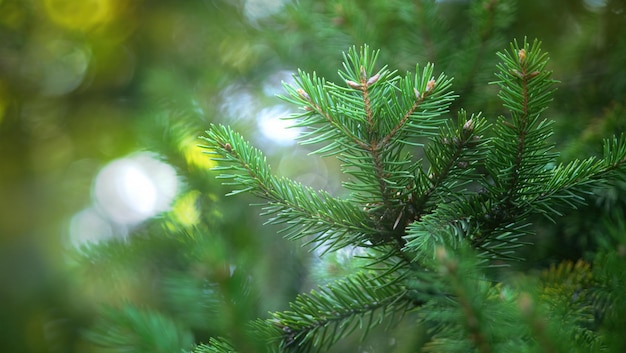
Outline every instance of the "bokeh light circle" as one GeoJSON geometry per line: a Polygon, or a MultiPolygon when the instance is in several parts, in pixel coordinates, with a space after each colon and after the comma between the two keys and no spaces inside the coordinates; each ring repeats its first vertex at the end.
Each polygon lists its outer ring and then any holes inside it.
{"type": "Polygon", "coordinates": [[[139,153],[113,161],[104,167],[97,175],[93,188],[93,195],[94,201],[98,208],[114,223],[132,225],[143,221],[161,212],[168,210],[172,201],[177,194],[178,184],[176,173],[173,167],[159,160],[152,153],[139,153]]]}
{"type": "Polygon", "coordinates": [[[115,17],[117,0],[43,0],[46,12],[50,19],[57,24],[68,29],[85,29],[109,22],[115,17]]]}

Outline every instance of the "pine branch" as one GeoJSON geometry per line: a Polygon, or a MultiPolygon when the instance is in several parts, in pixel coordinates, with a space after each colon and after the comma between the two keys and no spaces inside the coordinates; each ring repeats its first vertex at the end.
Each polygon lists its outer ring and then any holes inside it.
{"type": "Polygon", "coordinates": [[[380,202],[382,207],[389,210],[397,206],[393,200],[397,192],[404,192],[404,187],[413,179],[414,171],[420,166],[411,162],[411,156],[403,153],[403,145],[414,145],[413,137],[429,135],[446,121],[439,117],[447,108],[454,96],[449,90],[451,80],[442,75],[435,79],[433,75],[433,65],[429,64],[421,71],[417,65],[415,75],[409,74],[402,78],[384,67],[373,75],[378,52],[371,52],[365,45],[359,52],[354,48],[344,55],[344,70],[338,73],[347,86],[333,84],[300,72],[296,79],[299,88],[285,86],[290,95],[286,100],[304,106],[304,112],[293,117],[299,121],[296,125],[310,129],[303,137],[304,143],[328,143],[315,152],[327,155],[339,155],[344,171],[355,177],[356,181],[346,183],[347,188],[354,191],[355,200],[364,204],[375,204],[380,202]]]}
{"type": "Polygon", "coordinates": [[[92,351],[105,353],[117,351],[124,352],[152,352],[163,353],[177,351],[191,346],[193,341],[192,333],[173,320],[157,312],[137,309],[129,304],[120,309],[108,308],[103,309],[102,314],[94,326],[84,333],[85,337],[97,347],[92,351]]]}
{"type": "Polygon", "coordinates": [[[477,170],[484,162],[489,152],[489,139],[485,137],[487,126],[485,119],[478,115],[467,118],[465,110],[461,110],[458,115],[457,126],[453,129],[450,123],[441,128],[440,135],[432,139],[425,150],[425,155],[430,164],[427,174],[427,180],[418,184],[417,196],[414,204],[418,213],[425,213],[431,207],[437,204],[452,202],[458,200],[467,191],[464,187],[468,184],[478,182],[483,176],[477,170]]]}
{"type": "Polygon", "coordinates": [[[407,289],[397,284],[390,284],[383,278],[364,273],[358,273],[345,279],[306,294],[299,295],[291,305],[291,311],[273,313],[271,318],[257,325],[269,325],[277,329],[264,330],[272,335],[280,334],[279,342],[282,351],[305,352],[322,352],[326,350],[337,341],[347,336],[357,329],[361,329],[363,338],[372,328],[386,321],[393,321],[396,316],[401,316],[414,305],[407,295],[407,289]]]}
{"type": "Polygon", "coordinates": [[[226,340],[222,338],[211,338],[208,344],[201,344],[195,347],[190,353],[235,353],[236,351],[234,347],[226,340]]]}
{"type": "Polygon", "coordinates": [[[371,234],[375,233],[368,221],[366,214],[349,202],[334,198],[324,191],[316,192],[311,188],[287,179],[273,176],[264,156],[258,149],[254,148],[238,134],[228,127],[212,125],[205,139],[209,144],[203,148],[209,149],[208,154],[215,155],[214,160],[224,163],[213,169],[229,174],[220,174],[219,178],[233,181],[224,184],[240,187],[228,194],[233,195],[248,191],[267,201],[263,206],[264,215],[274,215],[268,220],[268,224],[284,224],[286,237],[293,239],[312,237],[306,243],[315,243],[315,247],[326,246],[329,251],[349,245],[368,245],[371,234]]]}
{"type": "MultiPolygon", "coordinates": [[[[489,154],[486,164],[492,182],[484,183],[486,193],[461,199],[430,217],[424,217],[421,222],[410,227],[407,247],[414,250],[429,249],[427,253],[432,254],[433,245],[427,239],[454,244],[453,239],[466,238],[487,257],[506,258],[522,245],[519,240],[529,229],[528,219],[531,215],[540,214],[551,219],[562,214],[559,209],[566,208],[571,209],[585,202],[584,195],[613,178],[615,170],[623,169],[626,150],[623,139],[605,143],[605,160],[599,161],[592,159],[572,162],[552,169],[547,168],[556,159],[556,153],[549,152],[552,146],[546,142],[552,131],[549,122],[540,118],[550,101],[551,87],[550,72],[545,71],[547,57],[539,50],[539,43],[535,42],[531,48],[526,42],[521,49],[513,43],[510,52],[499,55],[503,59],[498,76],[501,80],[497,82],[501,87],[500,97],[511,111],[512,123],[501,117],[495,127],[496,136],[490,141],[497,152],[489,154]]],[[[440,147],[434,155],[438,157],[447,153],[440,147]]]]}
{"type": "Polygon", "coordinates": [[[565,164],[561,164],[546,173],[549,177],[538,194],[533,194],[528,203],[533,209],[542,211],[542,214],[553,221],[552,216],[562,216],[561,208],[573,209],[586,203],[586,196],[591,195],[593,191],[606,186],[613,180],[617,179],[626,169],[626,137],[623,135],[618,138],[607,139],[604,143],[604,155],[602,159],[590,158],[583,160],[576,160],[565,164]]]}
{"type": "Polygon", "coordinates": [[[553,148],[546,140],[552,135],[551,122],[541,119],[541,113],[547,108],[554,90],[552,86],[555,81],[550,79],[551,72],[544,69],[547,64],[547,54],[541,52],[540,43],[536,40],[531,47],[525,40],[521,49],[516,42],[511,44],[510,51],[498,54],[502,61],[498,66],[499,71],[496,75],[500,80],[495,82],[501,89],[499,94],[504,106],[510,110],[511,122],[501,117],[495,127],[494,147],[497,152],[492,154],[487,167],[496,184],[492,189],[496,192],[504,205],[513,205],[517,199],[517,193],[542,183],[545,176],[546,165],[554,161],[556,154],[548,152],[553,148]]]}
{"type": "MultiPolygon", "coordinates": [[[[435,80],[432,64],[402,77],[384,67],[376,71],[377,51],[349,49],[340,76],[346,84],[336,84],[299,71],[295,86],[285,86],[289,96],[282,98],[304,108],[295,117],[296,125],[307,129],[301,143],[323,145],[314,152],[340,159],[343,172],[354,178],[344,186],[352,191],[351,199],[341,200],[288,179],[273,176],[262,153],[229,128],[213,125],[207,133],[208,151],[220,164],[216,169],[225,173],[218,177],[235,188],[230,195],[248,191],[265,200],[262,212],[270,217],[267,223],[284,225],[287,236],[292,239],[308,238],[308,242],[333,251],[347,246],[370,247],[362,272],[295,298],[290,310],[271,314],[271,319],[254,321],[252,329],[263,334],[272,351],[322,352],[360,327],[364,332],[411,309],[418,309],[434,326],[435,337],[429,347],[438,351],[463,352],[473,349],[483,353],[533,347],[533,339],[545,340],[547,351],[561,351],[569,345],[560,345],[538,331],[544,321],[525,296],[505,295],[506,290],[485,280],[480,270],[498,260],[519,260],[518,248],[526,244],[520,239],[531,232],[530,216],[540,215],[550,218],[561,215],[561,209],[577,207],[594,188],[602,187],[626,171],[626,138],[606,141],[604,159],[592,158],[555,166],[557,156],[549,139],[552,134],[552,122],[543,117],[554,92],[550,71],[546,70],[548,59],[536,40],[531,46],[525,39],[521,47],[514,41],[508,51],[499,54],[498,76],[499,95],[510,116],[500,116],[492,127],[479,113],[468,116],[462,109],[453,123],[443,117],[454,97],[450,87],[451,80],[441,73],[435,80]],[[426,170],[421,159],[416,160],[409,151],[429,139],[424,151],[426,170]],[[523,332],[514,340],[509,339],[512,331],[523,332]]],[[[552,322],[544,322],[557,332],[572,332],[594,336],[591,331],[572,325],[556,330],[552,322]]]]}
{"type": "Polygon", "coordinates": [[[523,351],[527,340],[515,301],[516,295],[514,288],[498,283],[491,283],[480,271],[480,259],[467,244],[454,249],[437,245],[435,260],[436,264],[435,271],[438,277],[436,281],[440,292],[448,295],[432,296],[428,302],[418,310],[426,325],[431,327],[432,340],[425,347],[425,352],[498,352],[523,351]]]}
{"type": "Polygon", "coordinates": [[[441,266],[440,271],[444,273],[449,280],[453,291],[455,293],[465,321],[464,325],[467,331],[469,338],[478,351],[482,353],[488,353],[493,352],[492,343],[486,332],[484,327],[482,327],[481,308],[477,307],[476,299],[481,297],[473,292],[471,286],[475,283],[472,279],[472,284],[468,285],[465,273],[460,273],[458,260],[451,258],[447,251],[444,247],[438,247],[436,251],[438,260],[441,266]]]}

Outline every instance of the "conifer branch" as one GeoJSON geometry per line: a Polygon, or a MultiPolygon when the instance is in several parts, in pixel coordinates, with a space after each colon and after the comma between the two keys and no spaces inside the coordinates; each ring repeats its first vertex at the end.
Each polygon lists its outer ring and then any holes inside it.
{"type": "Polygon", "coordinates": [[[414,204],[419,213],[425,212],[424,208],[430,203],[443,202],[449,202],[459,198],[464,193],[463,186],[468,183],[479,181],[482,176],[475,169],[482,164],[488,153],[489,139],[485,137],[487,125],[485,119],[478,115],[467,118],[465,111],[461,110],[458,115],[456,128],[452,128],[449,123],[442,127],[440,135],[436,138],[432,139],[425,150],[425,155],[430,164],[426,180],[422,184],[414,204]],[[435,200],[431,200],[432,196],[437,196],[435,200]]]}
{"type": "MultiPolygon", "coordinates": [[[[331,109],[337,105],[331,96],[319,91],[325,89],[326,85],[325,80],[317,78],[314,72],[312,77],[306,73],[299,71],[299,77],[295,79],[302,88],[295,89],[289,86],[285,86],[293,97],[295,92],[304,105],[305,113],[296,116],[302,120],[294,125],[294,127],[311,127],[317,125],[321,125],[318,129],[304,134],[301,138],[304,144],[312,144],[335,139],[339,139],[325,148],[315,151],[319,153],[329,154],[340,147],[344,147],[356,145],[362,149],[367,151],[368,144],[358,137],[350,127],[344,124],[334,116],[331,109]],[[309,95],[305,89],[312,93],[309,95]],[[348,141],[343,141],[346,136],[348,141]],[[312,94],[315,99],[311,98],[312,94]]],[[[285,100],[294,101],[283,97],[285,100]]]]}
{"type": "Polygon", "coordinates": [[[436,251],[438,260],[441,266],[440,271],[443,271],[446,277],[450,280],[452,288],[463,314],[465,321],[465,325],[470,339],[479,352],[484,353],[490,353],[492,349],[488,338],[481,327],[481,321],[478,314],[480,310],[474,307],[473,301],[477,298],[469,291],[462,278],[463,274],[459,274],[459,265],[458,261],[450,257],[443,246],[439,246],[436,251]]]}
{"type": "Polygon", "coordinates": [[[479,265],[480,259],[473,255],[474,251],[465,243],[454,249],[443,245],[437,245],[435,252],[435,265],[434,271],[438,276],[437,283],[440,292],[447,295],[432,296],[428,302],[418,310],[426,321],[430,323],[432,339],[427,345],[425,351],[432,352],[448,351],[453,352],[504,352],[515,351],[525,346],[527,337],[523,333],[525,329],[519,319],[519,313],[515,304],[515,290],[500,283],[493,283],[481,274],[479,265]],[[518,333],[513,336],[511,332],[518,333]]]}
{"type": "Polygon", "coordinates": [[[201,344],[195,347],[194,348],[191,353],[232,353],[236,352],[235,348],[231,344],[231,343],[226,340],[222,338],[216,338],[212,337],[207,344],[201,344]]]}
{"type": "Polygon", "coordinates": [[[495,148],[502,151],[495,156],[491,166],[491,172],[497,182],[503,206],[510,207],[515,203],[517,193],[531,185],[537,185],[545,175],[544,171],[546,164],[557,156],[553,153],[548,153],[552,146],[547,143],[546,139],[551,135],[550,124],[539,120],[541,114],[547,107],[551,100],[551,95],[554,90],[551,86],[554,81],[549,79],[551,72],[545,70],[548,56],[540,51],[540,43],[536,40],[531,47],[525,40],[522,48],[516,42],[512,43],[510,51],[498,54],[502,61],[498,66],[499,71],[496,75],[500,80],[496,82],[501,88],[499,95],[505,107],[510,108],[512,123],[501,118],[496,128],[498,135],[494,141],[495,148]],[[515,146],[505,139],[516,141],[515,146]]]}
{"type": "Polygon", "coordinates": [[[210,144],[203,146],[208,154],[217,156],[212,159],[224,163],[214,169],[218,171],[227,171],[231,173],[218,175],[219,179],[233,180],[224,184],[240,187],[228,194],[233,195],[248,191],[267,201],[263,207],[265,215],[274,215],[267,223],[274,224],[286,224],[285,230],[287,238],[296,239],[312,236],[308,243],[315,243],[315,247],[326,245],[328,250],[334,250],[350,244],[355,245],[364,245],[369,239],[369,235],[375,232],[368,223],[366,214],[349,202],[334,198],[324,191],[317,192],[310,188],[285,178],[280,178],[273,176],[264,156],[258,149],[254,148],[237,133],[227,127],[219,125],[212,125],[204,139],[210,144]]]}
{"type": "MultiPolygon", "coordinates": [[[[296,125],[307,128],[302,143],[324,145],[314,152],[340,159],[343,171],[354,178],[343,185],[353,192],[348,200],[340,200],[287,179],[273,176],[262,154],[229,128],[213,125],[207,133],[207,148],[220,164],[216,169],[228,173],[218,176],[236,188],[230,194],[250,192],[265,200],[262,213],[271,217],[267,223],[284,225],[288,238],[309,237],[309,242],[332,251],[348,245],[371,248],[362,272],[296,298],[289,311],[273,313],[270,319],[255,321],[253,329],[264,334],[274,351],[321,352],[359,327],[366,332],[383,321],[394,321],[394,317],[415,308],[437,328],[430,348],[454,341],[463,352],[474,348],[483,353],[510,350],[522,341],[526,348],[534,338],[544,339],[531,326],[542,322],[536,315],[494,285],[483,279],[478,270],[496,260],[519,260],[518,248],[527,244],[520,239],[531,231],[530,216],[559,217],[563,208],[574,208],[585,202],[585,196],[626,171],[626,137],[606,141],[603,159],[593,158],[554,166],[557,156],[548,140],[552,133],[551,122],[543,117],[555,89],[547,67],[547,57],[536,40],[531,46],[525,39],[521,47],[514,41],[507,52],[499,53],[498,77],[499,95],[510,116],[500,117],[492,127],[479,113],[469,116],[462,109],[455,124],[443,117],[454,97],[449,79],[441,73],[435,80],[431,63],[402,78],[385,67],[375,71],[377,52],[352,48],[344,56],[344,70],[338,73],[345,83],[338,85],[299,71],[295,86],[285,86],[289,96],[282,98],[305,108],[295,116],[296,125]],[[406,150],[423,146],[424,137],[429,139],[424,151],[427,169],[406,150]],[[509,332],[528,330],[532,331],[511,341],[509,332]],[[493,328],[494,323],[510,323],[500,330],[493,328]]],[[[590,335],[589,330],[567,327],[569,331],[590,335]]]]}
{"type": "Polygon", "coordinates": [[[363,338],[374,327],[405,312],[413,305],[407,294],[407,290],[398,284],[391,284],[383,278],[363,273],[358,274],[306,294],[299,295],[291,305],[291,311],[272,313],[272,318],[266,320],[266,324],[276,327],[280,330],[271,330],[266,332],[280,332],[282,336],[280,340],[281,351],[308,352],[322,352],[326,350],[338,340],[347,336],[355,330],[361,329],[363,338]]]}
{"type": "Polygon", "coordinates": [[[592,194],[594,189],[604,187],[626,170],[626,139],[624,135],[604,142],[604,158],[600,160],[593,157],[583,160],[576,160],[565,164],[561,164],[546,173],[548,177],[539,192],[529,197],[528,204],[532,209],[542,211],[543,215],[554,221],[553,216],[561,216],[559,209],[564,208],[573,209],[586,203],[585,196],[592,194]]]}

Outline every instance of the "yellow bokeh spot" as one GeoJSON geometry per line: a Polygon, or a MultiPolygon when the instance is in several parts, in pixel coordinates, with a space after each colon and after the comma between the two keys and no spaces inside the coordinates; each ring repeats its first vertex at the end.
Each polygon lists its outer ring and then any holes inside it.
{"type": "Polygon", "coordinates": [[[208,170],[216,166],[216,163],[206,154],[206,150],[198,146],[198,138],[193,137],[183,139],[179,145],[179,149],[183,154],[186,161],[188,165],[202,169],[208,170]]]}
{"type": "Polygon", "coordinates": [[[200,192],[196,190],[193,190],[181,196],[174,204],[171,210],[171,213],[176,222],[181,225],[186,227],[190,227],[196,225],[200,222],[200,211],[197,206],[197,200],[200,195],[200,192]]]}
{"type": "Polygon", "coordinates": [[[100,25],[108,23],[116,17],[120,9],[120,5],[118,0],[43,0],[47,14],[52,21],[61,26],[70,29],[85,30],[100,25]]]}

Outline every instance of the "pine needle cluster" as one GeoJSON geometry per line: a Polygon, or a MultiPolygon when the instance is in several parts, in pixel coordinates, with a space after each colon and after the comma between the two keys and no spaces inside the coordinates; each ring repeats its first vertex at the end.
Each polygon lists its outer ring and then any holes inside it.
{"type": "MultiPolygon", "coordinates": [[[[248,192],[263,200],[260,206],[269,223],[281,225],[285,236],[329,253],[349,246],[364,249],[364,265],[352,275],[295,298],[289,311],[276,312],[249,325],[271,352],[324,352],[356,330],[365,338],[370,330],[382,324],[391,327],[408,314],[414,325],[427,328],[426,342],[413,351],[452,352],[617,352],[625,343],[613,337],[623,319],[608,313],[613,310],[624,312],[623,300],[624,278],[610,278],[601,265],[610,263],[611,271],[625,271],[625,252],[608,251],[593,264],[562,265],[547,271],[539,282],[523,274],[505,279],[493,269],[523,260],[518,249],[531,246],[525,239],[534,232],[531,220],[542,217],[555,221],[568,211],[585,204],[588,194],[622,177],[626,171],[626,140],[623,135],[605,140],[604,155],[560,164],[551,136],[554,128],[546,113],[557,85],[548,68],[548,57],[538,41],[522,41],[499,53],[495,84],[507,114],[494,119],[460,109],[454,117],[448,111],[455,98],[450,77],[436,72],[433,64],[417,65],[414,72],[400,73],[377,63],[378,52],[366,46],[351,49],[345,54],[338,84],[312,73],[298,72],[283,99],[302,108],[292,117],[294,125],[306,129],[299,142],[316,147],[314,154],[338,158],[349,180],[343,185],[351,194],[343,199],[273,174],[262,152],[228,126],[212,125],[204,138],[206,151],[218,164],[219,178],[232,188],[230,195],[248,192]]],[[[229,342],[227,337],[213,339],[206,345],[196,347],[194,353],[238,351],[237,342],[229,342]]]]}

